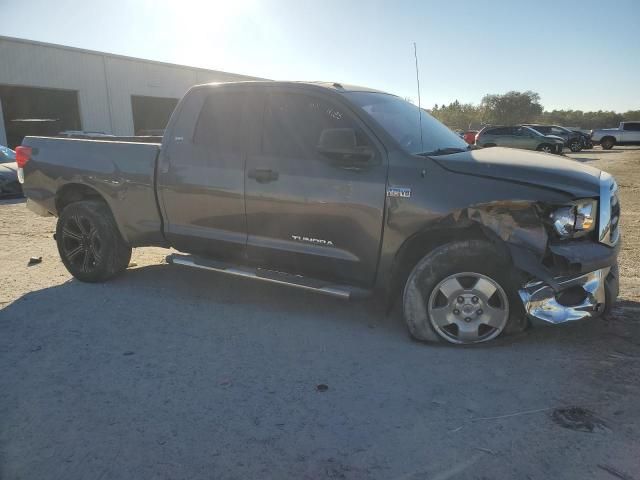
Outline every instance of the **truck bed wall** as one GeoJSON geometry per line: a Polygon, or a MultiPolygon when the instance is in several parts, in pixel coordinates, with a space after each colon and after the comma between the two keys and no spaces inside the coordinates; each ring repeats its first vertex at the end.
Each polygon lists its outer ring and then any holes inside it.
{"type": "Polygon", "coordinates": [[[25,176],[24,190],[27,197],[44,207],[52,213],[57,215],[55,199],[58,192],[74,184],[84,185],[97,191],[109,206],[124,238],[133,246],[154,245],[163,245],[162,225],[155,194],[155,171],[160,144],[35,137],[26,137],[23,144],[33,148],[32,158],[24,168],[25,176]]]}

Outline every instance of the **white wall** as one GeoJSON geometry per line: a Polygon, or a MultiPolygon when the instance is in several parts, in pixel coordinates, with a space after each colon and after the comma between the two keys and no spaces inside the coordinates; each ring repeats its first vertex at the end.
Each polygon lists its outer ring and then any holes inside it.
{"type": "MultiPolygon", "coordinates": [[[[212,71],[129,58],[15,39],[0,36],[0,84],[62,89],[78,91],[79,106],[82,129],[112,133],[119,135],[134,135],[131,95],[139,95],[180,99],[191,86],[201,83],[250,79],[254,78],[222,72],[212,71]]],[[[0,122],[0,139],[4,137],[4,126],[0,122]]]]}

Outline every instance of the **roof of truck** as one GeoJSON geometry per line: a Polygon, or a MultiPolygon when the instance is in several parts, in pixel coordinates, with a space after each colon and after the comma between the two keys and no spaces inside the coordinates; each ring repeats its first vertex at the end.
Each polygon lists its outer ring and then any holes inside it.
{"type": "Polygon", "coordinates": [[[243,84],[264,84],[281,86],[306,85],[324,88],[340,92],[358,92],[389,93],[380,90],[354,85],[335,82],[311,81],[273,81],[252,80],[248,81],[226,82],[215,82],[204,84],[213,86],[243,84]]]}

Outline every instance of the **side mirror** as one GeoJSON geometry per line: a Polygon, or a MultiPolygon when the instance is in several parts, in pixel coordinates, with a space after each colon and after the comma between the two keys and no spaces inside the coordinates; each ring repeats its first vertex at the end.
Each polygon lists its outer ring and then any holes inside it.
{"type": "Polygon", "coordinates": [[[367,162],[373,158],[374,154],[374,150],[367,146],[357,146],[356,133],[354,129],[348,128],[338,128],[336,129],[324,129],[321,133],[317,149],[319,153],[328,158],[342,164],[361,164],[367,162]]]}

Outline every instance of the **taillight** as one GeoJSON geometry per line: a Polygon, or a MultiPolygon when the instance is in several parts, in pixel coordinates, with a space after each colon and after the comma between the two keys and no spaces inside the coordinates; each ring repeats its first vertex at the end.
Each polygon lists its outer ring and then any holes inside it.
{"type": "Polygon", "coordinates": [[[23,168],[26,164],[31,158],[32,152],[32,148],[27,146],[18,146],[15,151],[16,155],[16,161],[18,168],[23,168]]]}

